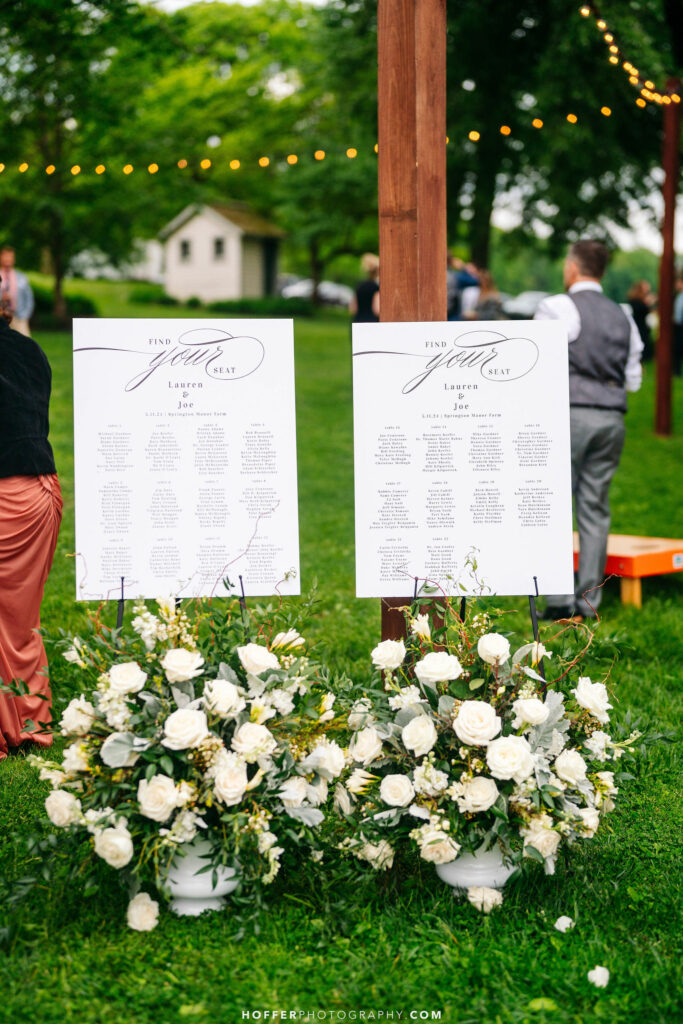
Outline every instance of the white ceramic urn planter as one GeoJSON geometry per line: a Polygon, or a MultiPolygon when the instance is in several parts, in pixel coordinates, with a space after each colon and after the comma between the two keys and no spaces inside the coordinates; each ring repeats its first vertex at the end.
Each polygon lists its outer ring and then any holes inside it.
{"type": "Polygon", "coordinates": [[[206,867],[210,862],[211,845],[206,839],[196,838],[192,842],[181,844],[174,858],[166,880],[167,886],[172,895],[171,908],[177,915],[187,915],[196,916],[207,910],[220,910],[225,904],[224,896],[236,889],[239,880],[235,871],[231,868],[217,867],[217,885],[213,886],[213,871],[197,872],[206,867]]]}
{"type": "Polygon", "coordinates": [[[448,863],[436,865],[436,872],[442,880],[455,888],[464,889],[475,886],[480,886],[499,889],[503,887],[515,868],[504,864],[501,851],[498,847],[485,851],[478,850],[473,854],[465,853],[448,863]]]}

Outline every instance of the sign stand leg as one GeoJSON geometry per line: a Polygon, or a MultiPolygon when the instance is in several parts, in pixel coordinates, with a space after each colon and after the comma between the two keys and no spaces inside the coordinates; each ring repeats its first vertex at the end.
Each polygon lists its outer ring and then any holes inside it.
{"type": "MultiPolygon", "coordinates": [[[[535,598],[539,596],[537,576],[533,577],[535,591],[535,595],[529,595],[529,604],[534,641],[538,644],[539,640],[539,631],[537,611],[535,602],[535,598]]],[[[538,666],[538,671],[545,684],[545,672],[542,659],[539,659],[538,666]]]]}
{"type": "Polygon", "coordinates": [[[239,575],[239,579],[241,591],[241,595],[239,598],[239,602],[242,614],[243,620],[244,621],[246,614],[246,600],[242,575],[239,575]]]}
{"type": "Polygon", "coordinates": [[[117,615],[116,630],[122,629],[124,613],[124,584],[125,576],[120,577],[121,585],[120,597],[118,600],[117,615]]]}

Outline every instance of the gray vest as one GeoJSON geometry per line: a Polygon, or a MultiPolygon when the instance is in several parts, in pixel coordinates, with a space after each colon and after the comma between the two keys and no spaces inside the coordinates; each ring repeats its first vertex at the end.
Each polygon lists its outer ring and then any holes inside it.
{"type": "Polygon", "coordinates": [[[631,326],[625,314],[618,305],[599,292],[591,290],[582,290],[568,295],[578,310],[581,322],[581,329],[578,338],[569,344],[569,370],[570,404],[574,406],[589,406],[616,410],[626,412],[627,406],[625,383],[625,370],[630,348],[631,326]]]}

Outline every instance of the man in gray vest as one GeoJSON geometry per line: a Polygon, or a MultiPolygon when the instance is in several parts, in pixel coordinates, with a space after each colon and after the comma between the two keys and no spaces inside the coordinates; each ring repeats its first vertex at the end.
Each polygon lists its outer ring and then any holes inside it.
{"type": "Polygon", "coordinates": [[[534,319],[560,319],[568,328],[572,487],[580,546],[580,554],[574,595],[549,595],[545,618],[558,619],[576,616],[594,618],[602,596],[600,585],[603,579],[610,522],[609,487],[620,458],[625,436],[624,414],[627,409],[626,392],[638,390],[642,381],[641,356],[643,344],[633,319],[603,294],[600,282],[608,263],[608,251],[601,242],[582,239],[571,245],[564,266],[564,282],[568,293],[549,297],[541,302],[534,319]]]}

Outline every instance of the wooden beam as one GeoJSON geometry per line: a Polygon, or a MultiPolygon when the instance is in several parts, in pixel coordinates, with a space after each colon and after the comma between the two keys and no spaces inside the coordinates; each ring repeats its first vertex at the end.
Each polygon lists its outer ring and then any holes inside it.
{"type": "MultiPolygon", "coordinates": [[[[660,263],[658,301],[659,333],[656,348],[656,386],[655,433],[666,437],[672,433],[672,372],[674,335],[673,318],[675,263],[674,231],[679,169],[679,152],[681,129],[680,103],[671,103],[663,106],[663,141],[662,164],[665,175],[663,186],[664,212],[662,227],[663,249],[660,263]]],[[[666,93],[681,93],[681,82],[677,79],[668,79],[666,93]]]]}
{"type": "MultiPolygon", "coordinates": [[[[447,247],[446,203],[446,0],[378,0],[378,154],[380,289],[380,320],[389,322],[442,321],[446,319],[446,269],[447,247]]],[[[405,622],[397,608],[408,603],[406,598],[388,598],[382,600],[382,639],[404,636],[405,622]]]]}

